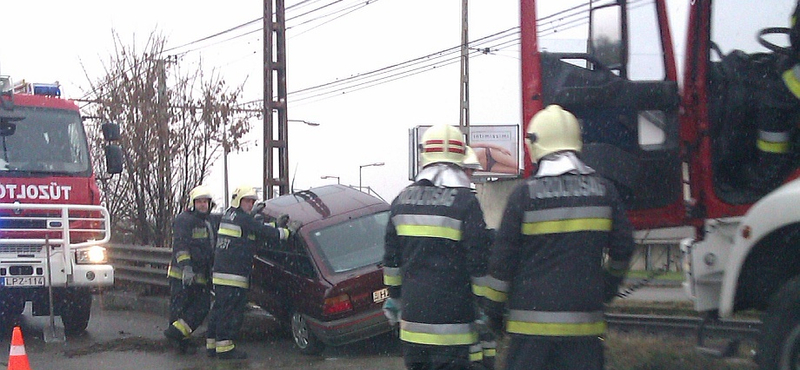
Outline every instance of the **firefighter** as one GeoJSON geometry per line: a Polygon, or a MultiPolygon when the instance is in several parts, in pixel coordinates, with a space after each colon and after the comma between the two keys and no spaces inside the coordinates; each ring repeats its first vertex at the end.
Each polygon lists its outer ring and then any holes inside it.
{"type": "Polygon", "coordinates": [[[470,187],[470,181],[462,167],[466,148],[460,130],[448,125],[438,125],[429,128],[423,135],[421,149],[421,161],[423,168],[412,183],[393,200],[385,239],[384,280],[389,289],[389,298],[384,304],[384,312],[392,325],[399,322],[400,338],[404,344],[404,361],[407,369],[468,369],[483,358],[473,322],[477,319],[477,301],[472,292],[471,282],[484,277],[488,260],[488,245],[483,241],[486,235],[483,214],[477,199],[470,187]]]}
{"type": "MultiPolygon", "coordinates": [[[[475,352],[479,349],[482,353],[481,365],[486,369],[495,369],[496,349],[497,344],[496,335],[488,326],[488,318],[481,314],[480,317],[476,321],[476,329],[478,333],[479,343],[471,352],[475,352]]],[[[471,179],[475,172],[484,170],[475,152],[471,146],[467,146],[462,166],[466,173],[471,179]]],[[[483,243],[488,246],[492,245],[494,240],[495,230],[487,228],[484,235],[483,243]]]]}
{"type": "Polygon", "coordinates": [[[212,278],[215,292],[215,300],[211,313],[207,335],[207,350],[209,356],[221,359],[247,359],[247,353],[235,347],[235,343],[242,324],[247,301],[247,294],[252,266],[252,260],[257,248],[261,248],[288,238],[301,225],[291,220],[286,228],[276,228],[256,220],[251,212],[258,197],[254,187],[244,185],[233,190],[230,206],[225,212],[219,225],[218,238],[215,250],[212,278]]]}
{"type": "Polygon", "coordinates": [[[732,83],[727,83],[731,99],[725,102],[723,124],[742,121],[741,125],[734,125],[714,141],[724,150],[718,167],[721,176],[736,188],[745,190],[746,194],[763,195],[780,185],[791,171],[794,154],[792,142],[800,116],[800,26],[797,22],[800,6],[796,6],[791,18],[788,33],[791,45],[785,53],[756,53],[749,55],[736,50],[722,60],[722,65],[730,69],[732,83]]]}
{"type": "Polygon", "coordinates": [[[603,315],[604,304],[614,297],[630,262],[634,247],[631,227],[613,183],[599,176],[578,158],[582,145],[580,126],[575,116],[556,105],[550,105],[535,115],[528,126],[526,143],[532,159],[538,162],[537,173],[517,186],[509,197],[492,251],[483,297],[490,324],[497,329],[505,321],[505,331],[511,335],[506,359],[507,369],[604,369],[602,338],[606,326],[603,315]],[[606,267],[602,262],[607,253],[606,267]]]}
{"type": "Polygon", "coordinates": [[[215,238],[215,230],[209,220],[209,214],[214,205],[211,192],[207,187],[200,185],[190,190],[188,208],[177,216],[173,223],[172,259],[168,269],[170,292],[169,327],[164,331],[164,335],[177,346],[180,353],[194,353],[196,348],[190,339],[192,332],[198,328],[209,312],[211,296],[210,289],[210,276],[215,238]]]}

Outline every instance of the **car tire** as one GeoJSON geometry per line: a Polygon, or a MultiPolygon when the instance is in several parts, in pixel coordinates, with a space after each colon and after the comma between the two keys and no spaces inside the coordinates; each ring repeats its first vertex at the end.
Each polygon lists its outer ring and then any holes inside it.
{"type": "Polygon", "coordinates": [[[61,312],[62,323],[66,334],[73,335],[82,333],[87,328],[90,317],[92,297],[91,292],[87,289],[76,289],[68,291],[67,295],[69,298],[64,301],[61,312]]]}
{"type": "Polygon", "coordinates": [[[778,292],[773,295],[768,308],[764,316],[757,359],[761,369],[774,369],[779,370],[800,368],[800,277],[795,277],[784,285],[778,292]]]}
{"type": "Polygon", "coordinates": [[[301,353],[307,355],[315,355],[321,353],[325,347],[321,340],[315,336],[308,326],[308,322],[305,317],[305,316],[297,312],[294,312],[291,319],[291,332],[294,343],[301,353]]]}

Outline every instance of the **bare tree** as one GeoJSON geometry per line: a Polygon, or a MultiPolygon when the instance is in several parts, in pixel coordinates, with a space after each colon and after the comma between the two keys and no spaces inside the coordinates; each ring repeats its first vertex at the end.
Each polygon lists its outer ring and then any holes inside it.
{"type": "MultiPolygon", "coordinates": [[[[224,79],[213,71],[208,76],[200,67],[185,74],[176,73],[177,58],[163,55],[165,39],[154,32],[150,36],[141,53],[136,50],[136,46],[125,46],[114,31],[115,52],[105,65],[105,76],[92,84],[92,94],[98,98],[90,108],[90,115],[120,124],[122,134],[121,143],[125,158],[125,168],[122,175],[103,180],[103,189],[108,207],[113,219],[115,239],[148,245],[169,246],[172,220],[188,203],[188,190],[202,182],[209,174],[211,165],[222,152],[224,144],[230,151],[244,148],[243,137],[250,129],[249,119],[254,114],[237,108],[243,87],[230,88],[224,79]]],[[[93,149],[96,158],[101,158],[103,143],[98,134],[94,132],[93,149]]]]}

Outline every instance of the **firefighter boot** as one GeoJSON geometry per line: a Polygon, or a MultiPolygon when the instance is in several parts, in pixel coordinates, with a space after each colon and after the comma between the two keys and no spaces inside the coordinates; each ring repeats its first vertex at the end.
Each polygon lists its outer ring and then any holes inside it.
{"type": "Polygon", "coordinates": [[[163,333],[165,337],[169,340],[170,345],[175,348],[181,353],[185,353],[185,350],[181,348],[183,345],[184,340],[184,335],[174,326],[170,325],[163,333]]]}
{"type": "Polygon", "coordinates": [[[244,351],[235,348],[229,351],[223,352],[217,352],[217,358],[224,360],[238,360],[247,359],[248,357],[247,353],[244,351]]]}
{"type": "Polygon", "coordinates": [[[180,341],[179,346],[179,351],[182,355],[183,354],[193,355],[197,353],[197,345],[190,339],[192,338],[184,338],[180,341]]]}

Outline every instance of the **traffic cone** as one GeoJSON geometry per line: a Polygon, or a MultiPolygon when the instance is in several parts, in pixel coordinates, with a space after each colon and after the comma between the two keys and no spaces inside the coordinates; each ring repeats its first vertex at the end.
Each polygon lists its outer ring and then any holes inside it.
{"type": "Polygon", "coordinates": [[[20,327],[18,326],[14,326],[8,361],[8,370],[31,370],[27,355],[25,350],[24,343],[20,327]]]}

